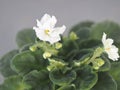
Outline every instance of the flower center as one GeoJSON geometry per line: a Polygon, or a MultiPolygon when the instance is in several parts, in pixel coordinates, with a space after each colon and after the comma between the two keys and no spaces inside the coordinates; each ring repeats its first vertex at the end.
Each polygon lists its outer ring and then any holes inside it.
{"type": "Polygon", "coordinates": [[[108,51],[112,48],[107,48],[104,50],[108,51]]]}
{"type": "Polygon", "coordinates": [[[47,29],[43,31],[46,33],[44,34],[49,35],[49,32],[51,32],[47,29]]]}

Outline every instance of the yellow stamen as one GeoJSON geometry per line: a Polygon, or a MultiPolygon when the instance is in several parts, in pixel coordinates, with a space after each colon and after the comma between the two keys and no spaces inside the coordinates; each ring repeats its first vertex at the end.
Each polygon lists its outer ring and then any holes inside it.
{"type": "Polygon", "coordinates": [[[106,48],[107,52],[108,51],[112,48],[106,48]]]}
{"type": "Polygon", "coordinates": [[[49,32],[51,32],[47,29],[43,31],[46,33],[44,34],[49,35],[49,32]]]}

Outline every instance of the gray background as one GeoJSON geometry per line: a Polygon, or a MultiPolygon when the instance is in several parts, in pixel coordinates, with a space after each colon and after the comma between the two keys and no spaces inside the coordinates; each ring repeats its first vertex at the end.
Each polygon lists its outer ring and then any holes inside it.
{"type": "MultiPolygon", "coordinates": [[[[56,16],[58,20],[58,24],[56,25],[61,25],[65,24],[67,26],[67,30],[73,25],[81,21],[86,20],[92,20],[96,22],[99,22],[107,19],[109,20],[113,20],[120,23],[120,0],[58,0],[60,1],[56,0],[0,0],[0,57],[7,52],[17,47],[15,43],[15,37],[17,32],[22,29],[27,28],[31,28],[36,25],[36,19],[40,19],[45,13],[47,13],[51,15],[55,15],[56,16]]],[[[1,83],[2,81],[2,79],[1,79],[0,80],[1,83]]],[[[1,75],[0,78],[1,78],[3,77],[1,75]]]]}

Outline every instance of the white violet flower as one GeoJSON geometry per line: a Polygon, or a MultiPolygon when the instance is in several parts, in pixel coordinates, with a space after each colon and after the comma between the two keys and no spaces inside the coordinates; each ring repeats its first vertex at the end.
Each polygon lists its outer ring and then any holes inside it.
{"type": "Polygon", "coordinates": [[[55,27],[55,25],[57,21],[56,17],[54,16],[51,17],[50,15],[46,14],[41,18],[41,20],[40,22],[37,18],[36,22],[37,20],[37,27],[33,27],[34,31],[35,30],[37,37],[41,40],[50,42],[50,44],[52,44],[61,40],[60,35],[61,33],[62,35],[66,28],[64,25],[61,27],[55,27]]]}
{"type": "Polygon", "coordinates": [[[113,44],[114,40],[113,42],[113,39],[110,38],[106,39],[107,36],[104,32],[102,38],[102,44],[103,42],[105,52],[109,55],[107,56],[114,61],[117,61],[119,57],[118,50],[118,48],[114,45],[113,44]]]}

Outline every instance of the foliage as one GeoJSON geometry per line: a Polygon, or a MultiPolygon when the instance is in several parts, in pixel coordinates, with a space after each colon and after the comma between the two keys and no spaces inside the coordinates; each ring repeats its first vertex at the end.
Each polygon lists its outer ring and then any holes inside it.
{"type": "Polygon", "coordinates": [[[94,23],[91,21],[86,21],[76,25],[70,30],[69,35],[68,37],[63,37],[62,35],[62,40],[58,43],[51,45],[47,42],[40,41],[35,35],[35,34],[34,30],[30,29],[20,31],[17,35],[16,41],[19,48],[18,50],[14,50],[10,52],[3,56],[0,60],[0,71],[5,78],[5,79],[4,83],[0,85],[0,90],[120,90],[120,71],[119,69],[120,65],[120,61],[116,62],[110,61],[105,53],[101,54],[100,49],[101,48],[97,48],[102,46],[101,40],[102,34],[103,32],[107,33],[109,37],[113,38],[115,41],[115,45],[117,45],[120,49],[120,26],[114,22],[110,21],[106,21],[98,23],[94,23]],[[47,57],[43,57],[44,54],[47,57]]]}

